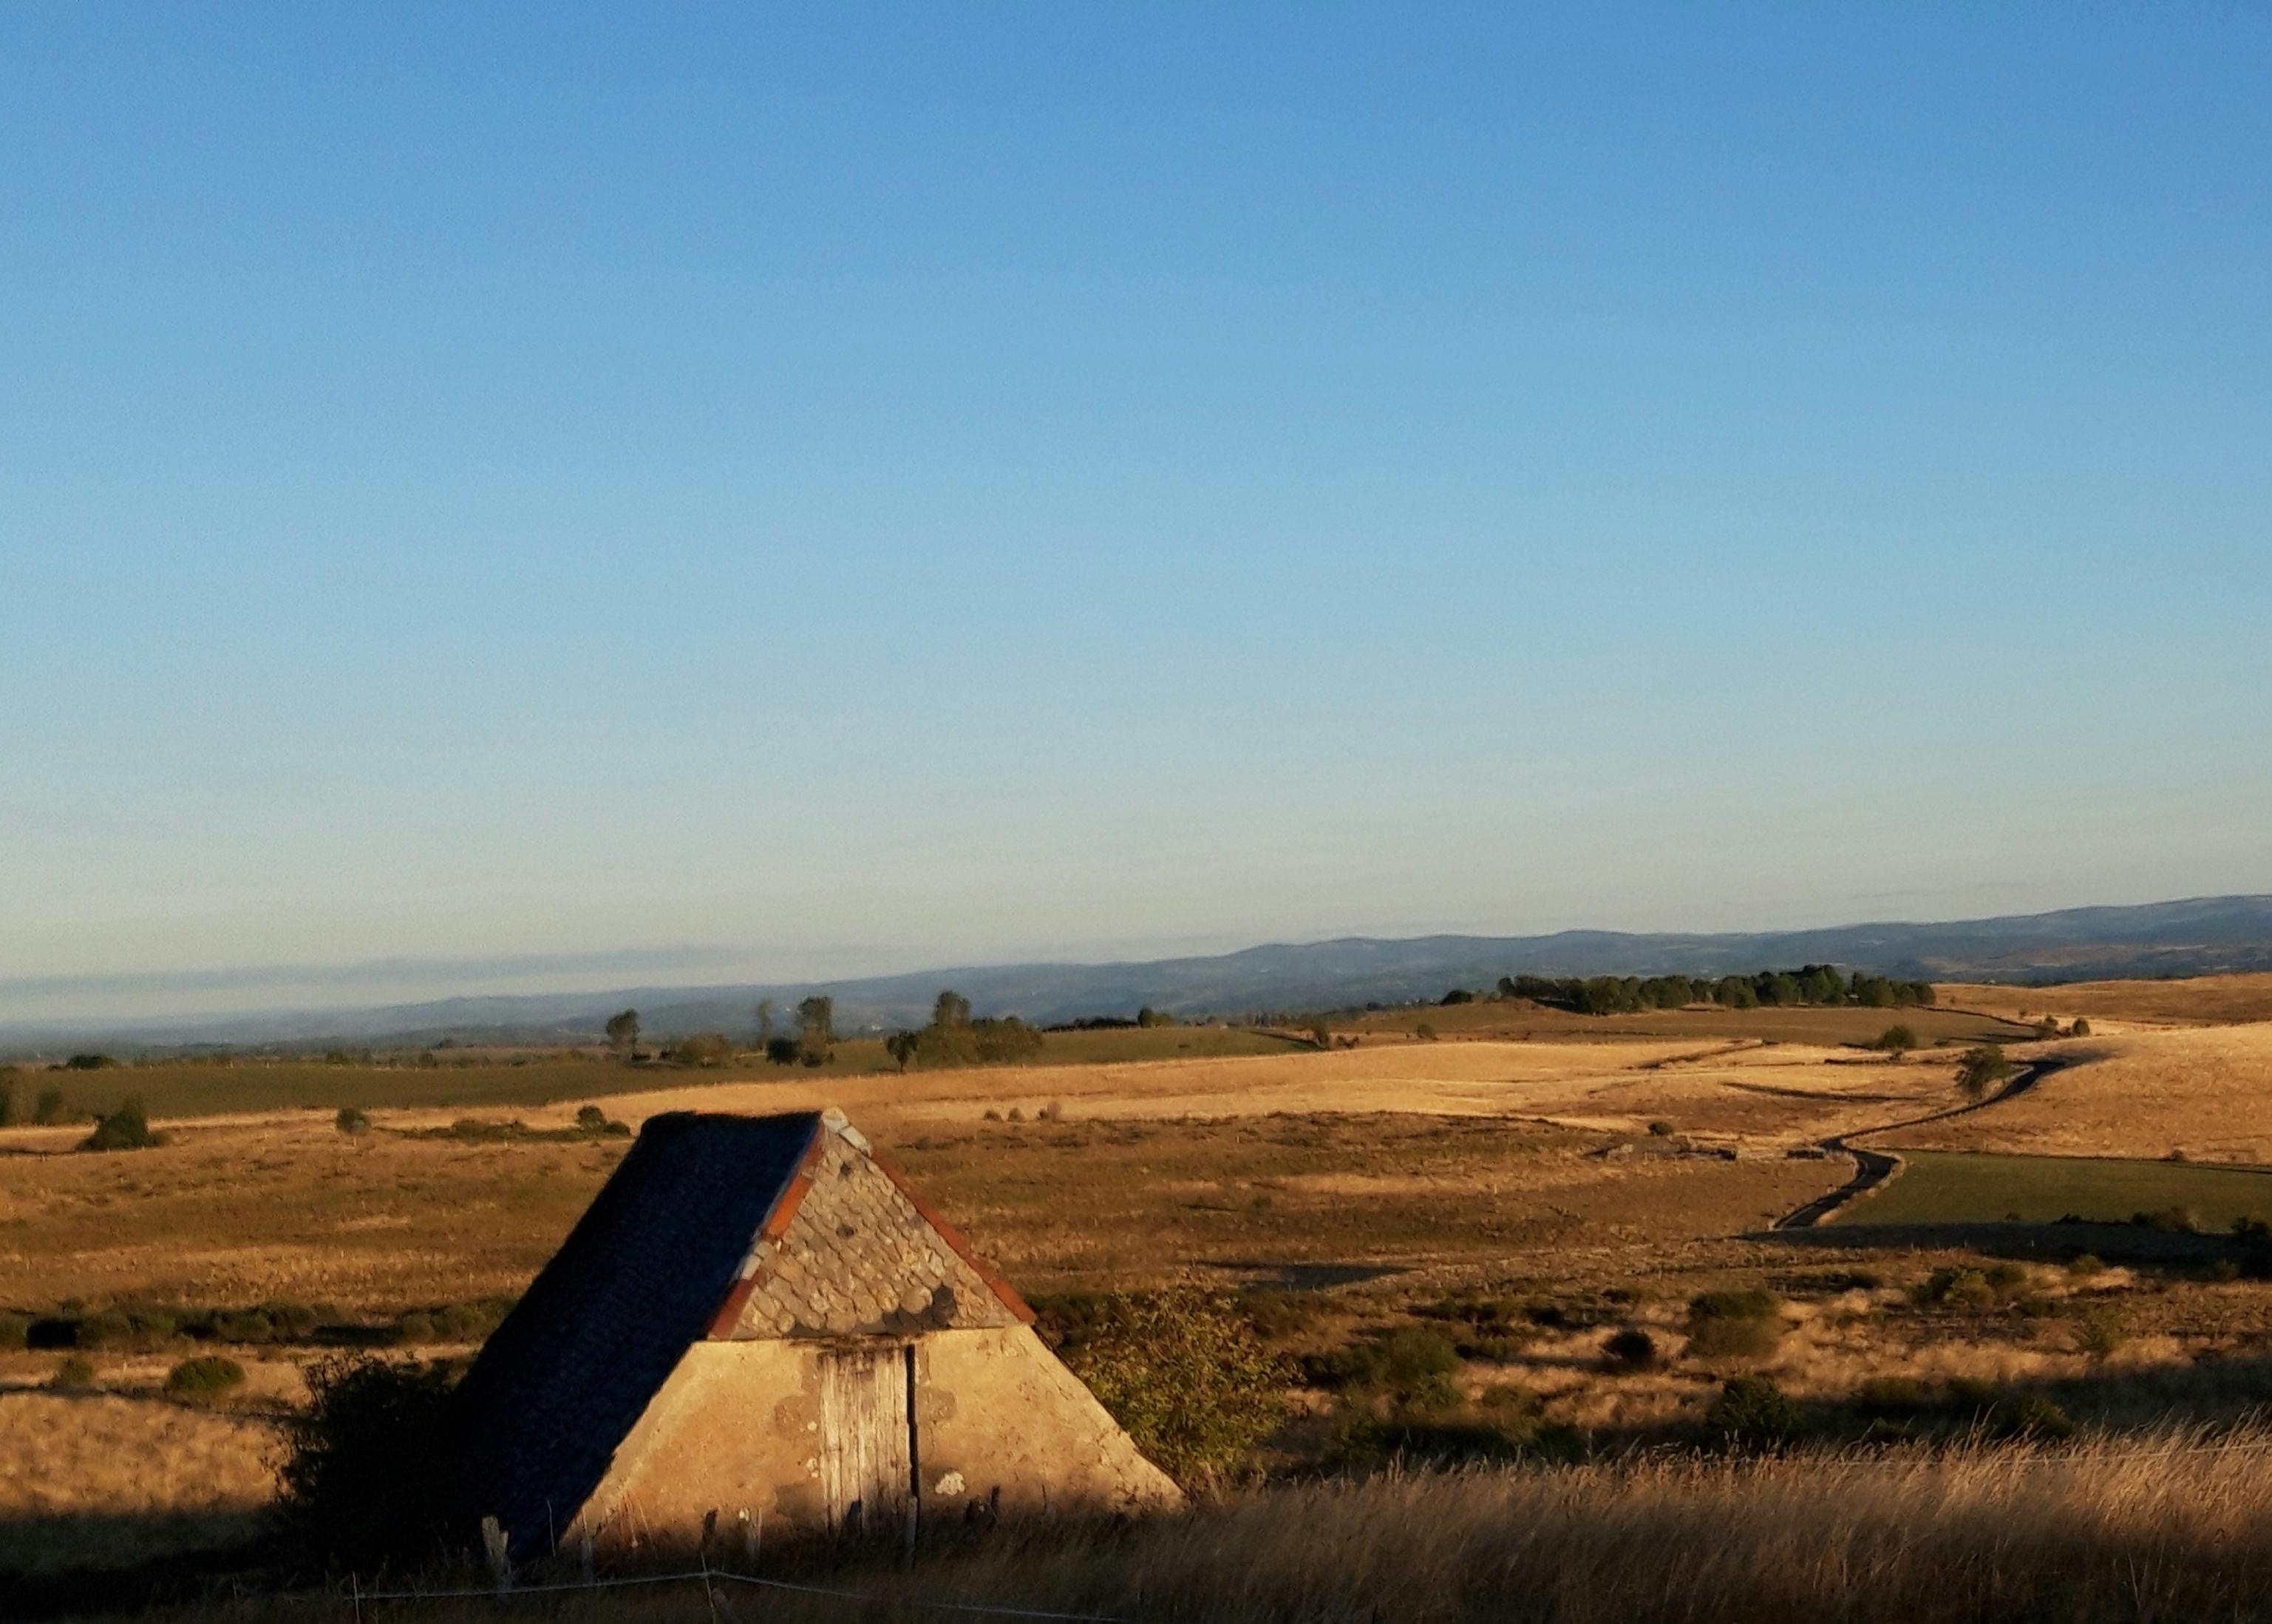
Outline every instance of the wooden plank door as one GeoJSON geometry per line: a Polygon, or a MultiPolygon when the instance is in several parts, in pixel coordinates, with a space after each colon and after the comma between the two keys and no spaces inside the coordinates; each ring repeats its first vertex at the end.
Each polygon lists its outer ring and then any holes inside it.
{"type": "Polygon", "coordinates": [[[912,1391],[915,1352],[912,1345],[887,1343],[877,1346],[833,1349],[821,1354],[821,1416],[819,1433],[822,1486],[832,1527],[839,1532],[879,1538],[912,1534],[916,1510],[912,1391]]]}

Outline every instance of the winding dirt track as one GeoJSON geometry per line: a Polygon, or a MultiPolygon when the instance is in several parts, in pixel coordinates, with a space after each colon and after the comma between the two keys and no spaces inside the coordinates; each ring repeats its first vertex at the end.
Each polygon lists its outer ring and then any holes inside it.
{"type": "Polygon", "coordinates": [[[1816,1227],[1853,1201],[1893,1179],[1903,1165],[1897,1156],[1857,1146],[1851,1141],[1858,1138],[1968,1115],[2020,1096],[2066,1062],[2047,1059],[2023,1063],[2000,1090],[1981,1100],[1924,1116],[1832,1136],[1818,1142],[1824,1150],[1854,1158],[1856,1172],[1845,1184],[1799,1207],[1771,1226],[1777,1230],[1816,1227]]]}

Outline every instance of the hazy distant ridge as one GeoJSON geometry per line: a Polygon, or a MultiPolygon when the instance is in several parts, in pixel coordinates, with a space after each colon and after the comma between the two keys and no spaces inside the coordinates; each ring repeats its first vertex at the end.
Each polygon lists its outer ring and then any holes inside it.
{"type": "Polygon", "coordinates": [[[981,1013],[1013,1012],[1043,1022],[1155,1007],[1186,1015],[1295,1010],[1437,997],[1451,986],[1487,987],[1503,974],[1721,974],[1819,961],[1904,977],[2016,980],[2112,978],[2272,969],[2272,895],[2246,895],[1943,923],[1878,923],[1782,932],[1685,934],[1573,931],[1534,937],[1351,938],[1309,944],[1262,946],[1225,954],[1128,963],[974,966],[825,983],[714,987],[647,986],[587,993],[471,997],[367,1009],[269,1013],[232,1018],[0,1026],[0,1041],[16,1047],[108,1039],[138,1044],[428,1041],[447,1035],[591,1041],[613,1011],[637,1007],[646,1031],[658,1036],[702,1029],[747,1030],[757,999],[770,997],[785,1011],[810,991],[834,995],[840,1028],[920,1023],[938,990],[949,985],[970,997],[981,1013]]]}

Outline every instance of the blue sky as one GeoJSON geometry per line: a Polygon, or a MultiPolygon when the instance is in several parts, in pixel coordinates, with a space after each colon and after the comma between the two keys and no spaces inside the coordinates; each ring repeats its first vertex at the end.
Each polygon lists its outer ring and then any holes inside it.
{"type": "Polygon", "coordinates": [[[1351,932],[1755,927],[2272,889],[2272,16],[2245,7],[7,7],[0,30],[0,1014],[71,1014],[649,980],[812,976],[1022,957],[1131,956],[1351,932]]]}

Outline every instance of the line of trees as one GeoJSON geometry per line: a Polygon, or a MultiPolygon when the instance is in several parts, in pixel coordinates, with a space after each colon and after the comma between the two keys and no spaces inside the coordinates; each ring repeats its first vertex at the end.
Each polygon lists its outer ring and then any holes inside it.
{"type": "Polygon", "coordinates": [[[1849,974],[1830,964],[1809,964],[1794,970],[1764,970],[1750,976],[1730,975],[1710,980],[1677,975],[1659,977],[1545,977],[1529,975],[1500,977],[1498,995],[1589,1015],[1628,1014],[1651,1009],[1676,1009],[1703,1002],[1739,1009],[1769,1007],[1850,1006],[1886,1008],[1932,1006],[1937,998],[1930,982],[1901,980],[1855,971],[1849,974]]]}
{"type": "Polygon", "coordinates": [[[937,997],[930,1022],[919,1029],[895,1031],[886,1039],[886,1051],[903,1072],[914,1067],[933,1067],[1012,1063],[1030,1059],[1040,1051],[1044,1040],[1040,1031],[1016,1016],[973,1018],[970,999],[956,992],[944,989],[937,997]]]}

